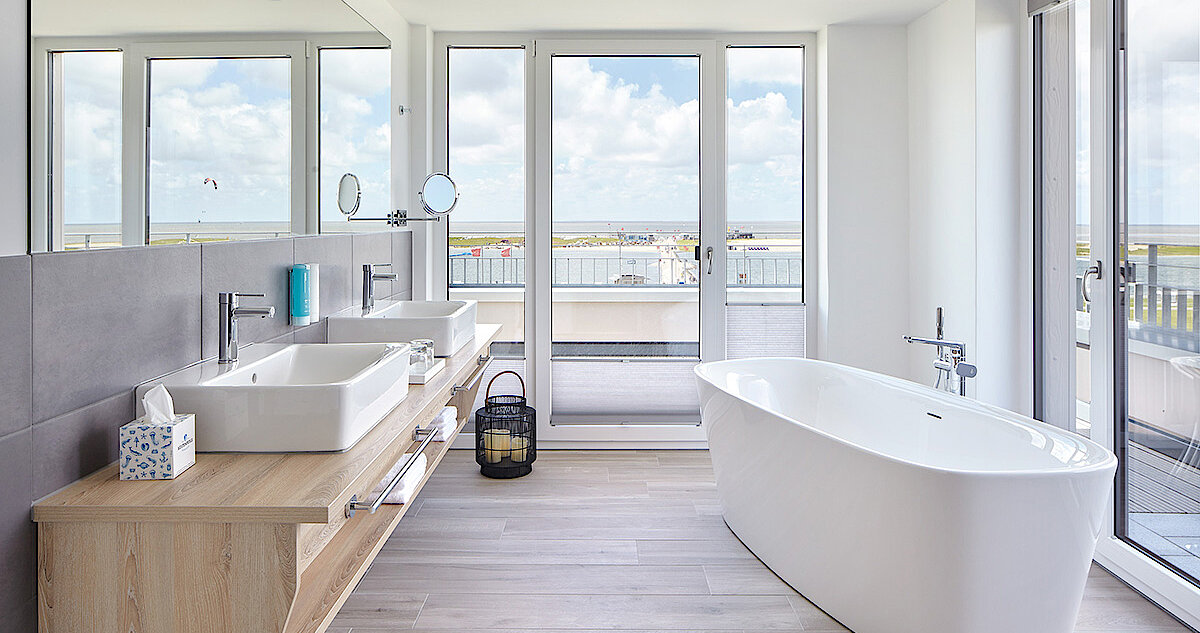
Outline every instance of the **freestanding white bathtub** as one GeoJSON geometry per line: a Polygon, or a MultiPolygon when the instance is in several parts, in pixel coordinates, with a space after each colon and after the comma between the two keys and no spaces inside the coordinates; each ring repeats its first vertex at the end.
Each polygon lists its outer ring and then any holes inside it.
{"type": "Polygon", "coordinates": [[[725,520],[740,540],[787,583],[856,633],[1071,633],[1113,482],[1117,459],[1106,449],[1083,438],[1011,412],[895,378],[825,362],[800,359],[747,359],[702,364],[696,367],[702,411],[725,520]]]}

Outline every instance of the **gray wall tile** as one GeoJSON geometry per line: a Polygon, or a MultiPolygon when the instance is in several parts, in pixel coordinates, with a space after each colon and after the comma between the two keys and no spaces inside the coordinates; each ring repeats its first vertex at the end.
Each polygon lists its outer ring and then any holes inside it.
{"type": "Polygon", "coordinates": [[[412,254],[413,240],[411,231],[404,230],[392,232],[392,262],[398,278],[393,285],[393,294],[397,295],[408,292],[411,297],[412,281],[412,254]]]}
{"type": "Polygon", "coordinates": [[[119,428],[135,418],[134,393],[132,389],[83,408],[35,425],[33,429],[33,453],[39,458],[33,465],[34,478],[33,499],[39,499],[72,482],[95,471],[116,460],[119,452],[118,442],[119,428]]]}
{"type": "Polygon", "coordinates": [[[327,316],[354,304],[353,293],[354,281],[360,281],[352,269],[353,238],[350,234],[302,237],[294,238],[294,263],[319,263],[321,317],[327,316]]]}
{"type": "Polygon", "coordinates": [[[294,333],[294,343],[327,343],[327,327],[328,321],[324,319],[319,322],[308,326],[296,329],[294,333]]]}
{"type": "Polygon", "coordinates": [[[0,354],[5,359],[0,365],[0,437],[28,427],[32,424],[32,363],[31,258],[27,256],[0,257],[0,354]]]}
{"type": "Polygon", "coordinates": [[[202,349],[204,358],[216,356],[218,351],[218,296],[220,292],[264,293],[266,297],[244,299],[244,305],[269,305],[275,307],[275,316],[270,318],[251,317],[240,320],[238,326],[239,346],[280,337],[290,333],[288,301],[288,272],[293,260],[293,239],[287,238],[274,240],[210,243],[202,244],[201,266],[203,342],[202,349]]]}
{"type": "Polygon", "coordinates": [[[200,359],[200,246],[187,245],[98,251],[36,254],[32,257],[33,337],[33,407],[35,424],[69,412],[200,359]]]}
{"type": "MultiPolygon", "coordinates": [[[[362,303],[362,268],[364,264],[392,263],[392,231],[372,233],[359,233],[353,234],[353,266],[355,283],[353,285],[353,298],[355,306],[362,303]]],[[[393,293],[391,281],[378,281],[376,285],[376,298],[383,298],[390,297],[393,293]]]]}
{"type": "Polygon", "coordinates": [[[26,429],[0,440],[0,503],[0,551],[4,551],[5,573],[0,574],[0,615],[0,621],[8,622],[11,615],[19,611],[35,594],[35,530],[30,518],[30,507],[33,499],[31,430],[26,429]]]}

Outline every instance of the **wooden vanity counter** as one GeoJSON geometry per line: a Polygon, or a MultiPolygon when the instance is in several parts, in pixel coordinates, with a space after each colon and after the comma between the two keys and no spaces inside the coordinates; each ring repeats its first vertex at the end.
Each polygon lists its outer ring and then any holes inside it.
{"type": "MultiPolygon", "coordinates": [[[[500,326],[480,324],[473,341],[446,361],[446,368],[424,385],[411,385],[407,397],[352,448],[342,453],[198,454],[196,464],[174,481],[119,481],[114,463],[34,504],[33,518],[38,524],[38,629],[43,633],[318,633],[326,628],[409,506],[384,504],[374,515],[362,509],[349,519],[345,510],[353,497],[364,502],[405,454],[417,446],[413,431],[430,423],[447,403],[459,405],[459,431],[467,419],[489,358],[485,355],[500,326]]],[[[433,441],[424,449],[428,462],[422,487],[452,443],[433,441]]]]}

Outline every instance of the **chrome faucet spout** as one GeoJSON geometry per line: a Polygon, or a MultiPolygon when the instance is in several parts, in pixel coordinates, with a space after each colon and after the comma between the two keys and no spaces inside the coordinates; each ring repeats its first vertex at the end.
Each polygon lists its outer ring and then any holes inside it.
{"type": "Polygon", "coordinates": [[[275,314],[274,306],[252,307],[243,307],[239,305],[239,299],[245,297],[263,297],[263,294],[224,292],[219,294],[219,344],[218,363],[227,364],[236,362],[238,358],[238,343],[237,322],[239,318],[244,317],[256,316],[260,318],[272,318],[275,314]]]}
{"type": "Polygon", "coordinates": [[[376,272],[376,268],[390,268],[392,264],[384,263],[378,264],[363,264],[363,292],[362,309],[365,313],[373,309],[375,301],[375,281],[394,280],[398,278],[397,274],[393,272],[384,273],[376,272]]]}
{"type": "Polygon", "coordinates": [[[938,356],[933,365],[939,373],[939,385],[941,381],[940,376],[945,375],[948,386],[953,377],[958,376],[958,394],[966,396],[966,379],[975,377],[978,369],[973,365],[966,363],[967,352],[966,344],[962,342],[911,336],[903,336],[904,340],[911,344],[921,344],[933,346],[937,349],[938,356]]]}

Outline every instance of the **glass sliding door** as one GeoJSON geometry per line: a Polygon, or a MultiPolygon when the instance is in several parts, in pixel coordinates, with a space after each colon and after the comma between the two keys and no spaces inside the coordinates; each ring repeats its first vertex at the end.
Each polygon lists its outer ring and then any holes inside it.
{"type": "Polygon", "coordinates": [[[703,268],[712,257],[701,250],[700,55],[551,55],[550,60],[551,211],[550,286],[552,423],[596,425],[699,424],[698,407],[691,370],[700,358],[700,286],[703,268]]]}
{"type": "Polygon", "coordinates": [[[1124,213],[1119,226],[1120,254],[1124,274],[1123,331],[1118,331],[1119,401],[1124,409],[1117,422],[1116,448],[1122,462],[1117,499],[1117,534],[1195,584],[1200,582],[1200,5],[1193,0],[1126,0],[1125,132],[1121,148],[1125,161],[1124,213]]]}

